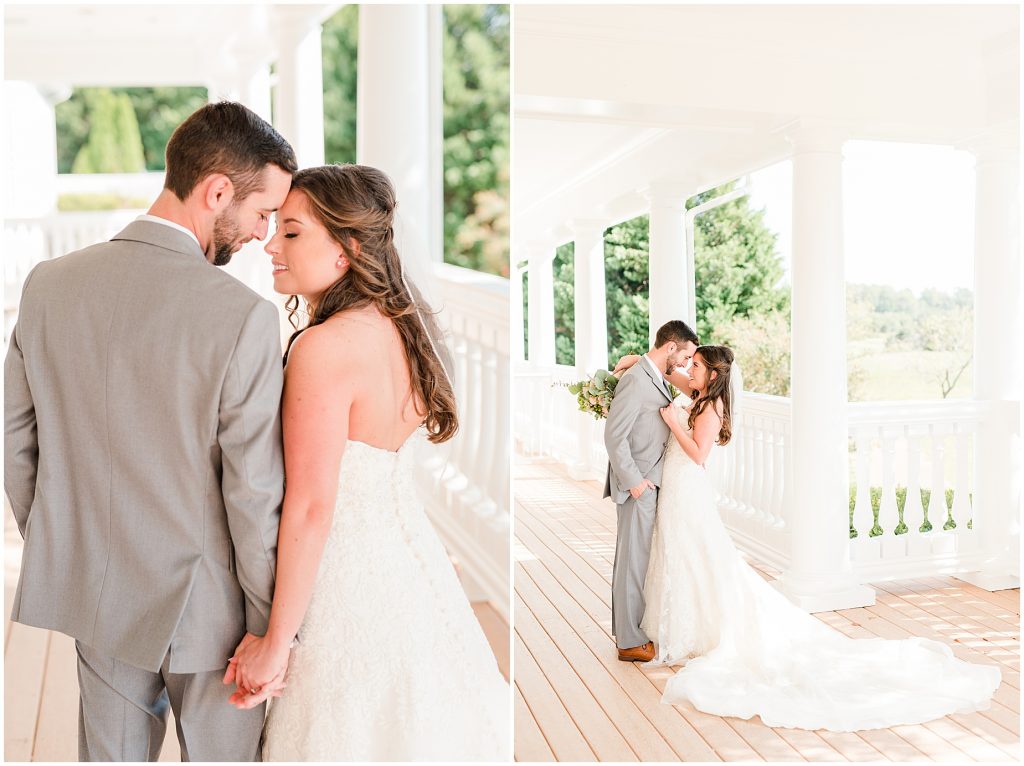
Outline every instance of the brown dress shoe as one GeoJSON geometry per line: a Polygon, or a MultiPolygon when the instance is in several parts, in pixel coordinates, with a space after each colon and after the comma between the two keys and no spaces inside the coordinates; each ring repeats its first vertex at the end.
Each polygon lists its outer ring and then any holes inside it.
{"type": "Polygon", "coordinates": [[[626,662],[638,662],[636,661],[646,662],[652,660],[655,655],[655,647],[652,641],[640,646],[629,648],[622,648],[618,649],[618,660],[626,662]]]}

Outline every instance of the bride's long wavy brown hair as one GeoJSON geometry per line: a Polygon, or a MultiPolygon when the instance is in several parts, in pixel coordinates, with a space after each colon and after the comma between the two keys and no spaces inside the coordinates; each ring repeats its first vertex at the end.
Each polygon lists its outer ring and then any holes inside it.
{"type": "Polygon", "coordinates": [[[300,170],[293,178],[292,188],[305,193],[312,214],[343,249],[349,262],[348,271],[328,288],[315,306],[306,306],[309,319],[305,327],[299,327],[299,296],[292,295],[285,304],[294,330],[285,353],[285,363],[292,344],[301,333],[340,312],[373,305],[395,324],[401,338],[410,372],[410,383],[416,396],[417,413],[423,415],[430,442],[439,443],[452,439],[458,429],[457,407],[453,390],[430,338],[441,338],[434,315],[418,295],[411,295],[403,281],[400,257],[394,244],[393,219],[397,202],[393,184],[383,172],[368,166],[347,164],[322,166],[300,170]],[[425,412],[420,412],[419,403],[425,405],[425,412]]]}
{"type": "Polygon", "coordinates": [[[726,346],[703,345],[695,349],[694,356],[700,355],[705,365],[709,378],[705,392],[699,395],[692,406],[688,420],[688,426],[692,429],[697,418],[709,404],[721,400],[723,407],[719,436],[717,442],[721,446],[728,444],[732,436],[731,419],[731,411],[732,407],[730,381],[731,367],[734,360],[734,352],[726,346]],[[713,370],[716,374],[714,379],[710,379],[713,370]]]}

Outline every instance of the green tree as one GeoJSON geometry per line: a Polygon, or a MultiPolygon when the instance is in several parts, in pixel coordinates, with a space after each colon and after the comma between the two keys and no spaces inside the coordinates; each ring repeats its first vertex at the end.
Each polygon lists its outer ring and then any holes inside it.
{"type": "Polygon", "coordinates": [[[649,347],[649,216],[642,215],[611,227],[604,232],[604,244],[609,354],[609,370],[623,354],[644,353],[649,347]]]}
{"type": "Polygon", "coordinates": [[[509,136],[509,70],[510,30],[508,5],[444,5],[444,55],[443,78],[444,104],[444,220],[445,260],[449,263],[508,276],[509,272],[508,236],[509,136]]]}
{"type": "Polygon", "coordinates": [[[146,170],[156,172],[165,171],[165,155],[166,145],[173,131],[190,115],[208,102],[208,93],[205,87],[154,87],[150,88],[119,88],[114,92],[126,95],[131,101],[138,123],[145,155],[146,170]]]}
{"type": "MultiPolygon", "coordinates": [[[[764,210],[751,210],[748,197],[740,197],[696,216],[694,224],[695,257],[696,331],[701,337],[714,335],[715,328],[736,316],[745,317],[781,312],[788,315],[789,291],[780,285],[783,275],[782,259],[776,250],[777,235],[767,227],[764,221],[764,210]]],[[[735,182],[728,183],[695,196],[686,203],[688,210],[733,190],[735,182]]]]}
{"type": "MultiPolygon", "coordinates": [[[[783,274],[781,258],[776,251],[776,235],[764,224],[764,211],[751,209],[745,196],[698,215],[695,219],[695,270],[697,333],[704,339],[725,342],[724,338],[739,339],[742,330],[764,339],[749,361],[744,358],[745,376],[768,394],[788,389],[789,363],[789,290],[780,284],[783,274]],[[737,319],[751,320],[745,323],[733,323],[737,319]]],[[[605,234],[606,277],[610,367],[625,353],[643,353],[649,344],[649,217],[644,215],[610,228],[605,234]]],[[[729,183],[689,199],[688,210],[733,189],[735,184],[729,183]]]]}
{"type": "Polygon", "coordinates": [[[791,352],[789,319],[782,312],[774,311],[766,314],[755,313],[744,317],[736,315],[716,326],[712,335],[708,340],[716,344],[726,345],[732,348],[741,367],[746,391],[783,396],[790,396],[790,366],[791,352]]]}
{"type": "Polygon", "coordinates": [[[325,159],[327,163],[356,163],[356,119],[359,4],[350,4],[344,6],[324,23],[322,35],[325,159]]]}
{"type": "Polygon", "coordinates": [[[116,96],[125,95],[130,99],[141,138],[146,170],[159,172],[165,170],[164,157],[166,144],[174,129],[190,114],[207,102],[207,90],[200,87],[159,87],[151,88],[134,87],[112,89],[76,88],[69,99],[56,106],[58,173],[72,173],[74,161],[89,137],[93,120],[90,104],[95,102],[96,92],[103,90],[116,96]]]}
{"type": "Polygon", "coordinates": [[[141,137],[137,120],[129,98],[124,94],[114,94],[109,89],[101,88],[91,93],[87,100],[90,128],[88,137],[75,159],[72,168],[74,173],[129,173],[140,172],[146,169],[141,137]]]}
{"type": "Polygon", "coordinates": [[[575,364],[574,285],[574,243],[570,242],[557,248],[552,264],[553,274],[555,328],[555,352],[557,364],[568,365],[575,364]]]}

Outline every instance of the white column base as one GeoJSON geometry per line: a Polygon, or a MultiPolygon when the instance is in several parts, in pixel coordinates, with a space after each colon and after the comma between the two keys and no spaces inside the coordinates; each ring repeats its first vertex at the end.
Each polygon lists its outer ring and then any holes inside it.
{"type": "Polygon", "coordinates": [[[987,571],[980,571],[955,575],[954,578],[991,592],[1009,589],[1015,589],[1020,587],[1020,578],[1012,574],[987,571]]]}
{"type": "Polygon", "coordinates": [[[862,585],[807,587],[794,584],[784,576],[780,579],[771,583],[775,588],[792,602],[809,613],[821,612],[872,606],[876,603],[875,591],[868,586],[862,585]]]}

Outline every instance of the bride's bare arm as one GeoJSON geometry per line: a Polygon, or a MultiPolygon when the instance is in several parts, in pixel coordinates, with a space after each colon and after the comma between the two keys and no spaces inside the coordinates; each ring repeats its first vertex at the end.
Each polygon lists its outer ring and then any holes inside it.
{"type": "Polygon", "coordinates": [[[629,354],[621,357],[611,373],[617,377],[634,365],[641,359],[641,355],[629,354]]]}
{"type": "MultiPolygon", "coordinates": [[[[693,398],[694,394],[691,388],[691,384],[690,377],[682,370],[676,370],[665,378],[688,396],[693,398]]],[[[637,363],[643,357],[640,355],[631,354],[622,356],[611,373],[617,377],[637,363]]]]}
{"type": "Polygon", "coordinates": [[[241,689],[261,688],[287,664],[290,645],[298,630],[307,609],[334,513],[341,459],[347,440],[349,417],[355,391],[358,363],[354,348],[357,339],[321,326],[305,331],[291,349],[285,380],[282,409],[286,486],[278,539],[276,581],[268,630],[264,638],[251,640],[237,655],[236,681],[241,689]]]}
{"type": "Polygon", "coordinates": [[[683,450],[696,464],[703,465],[707,458],[718,437],[721,427],[721,420],[715,406],[708,406],[697,417],[694,423],[692,438],[677,418],[678,409],[673,404],[661,409],[661,413],[663,418],[683,450]]]}

